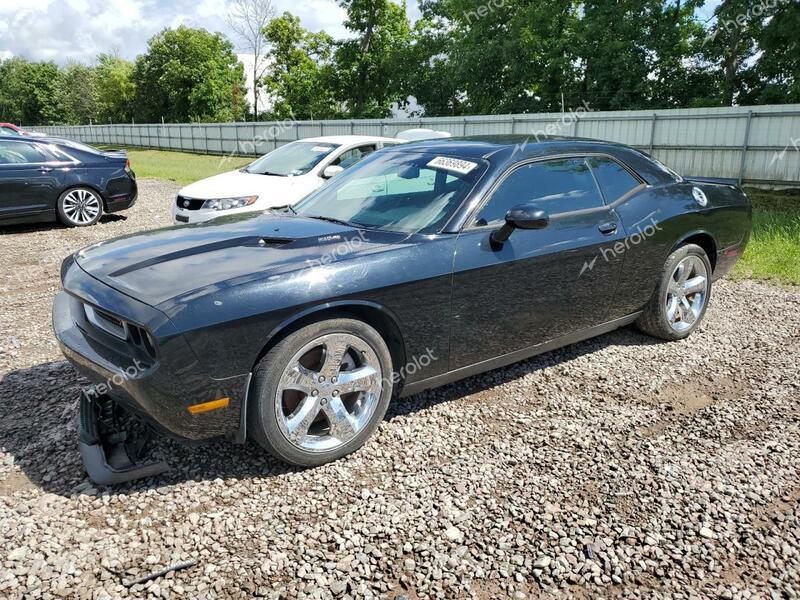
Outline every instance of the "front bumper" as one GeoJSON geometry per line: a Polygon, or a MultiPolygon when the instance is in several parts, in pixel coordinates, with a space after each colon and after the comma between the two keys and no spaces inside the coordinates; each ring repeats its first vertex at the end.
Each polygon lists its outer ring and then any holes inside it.
{"type": "Polygon", "coordinates": [[[251,206],[226,210],[219,210],[203,209],[191,210],[182,208],[173,203],[172,210],[173,224],[185,224],[204,223],[221,217],[259,212],[264,212],[264,208],[258,208],[251,206]]]}
{"type": "Polygon", "coordinates": [[[145,458],[150,432],[130,417],[120,406],[107,396],[92,398],[84,391],[81,395],[80,404],[78,439],[79,450],[87,473],[92,481],[99,485],[114,485],[129,481],[158,475],[167,471],[169,467],[166,462],[158,460],[149,460],[145,458]]]}
{"type": "Polygon", "coordinates": [[[139,419],[169,437],[187,440],[200,440],[226,436],[241,440],[245,436],[241,433],[243,408],[250,374],[222,379],[212,378],[169,320],[160,311],[136,301],[91,278],[74,263],[65,275],[65,288],[71,291],[58,293],[53,306],[53,327],[63,353],[79,372],[93,384],[89,389],[92,397],[110,397],[139,419]],[[131,344],[99,330],[85,318],[84,303],[99,307],[123,319],[146,327],[153,335],[157,347],[154,357],[143,354],[131,344]],[[193,414],[188,407],[220,399],[229,398],[227,406],[218,410],[193,414]]]}

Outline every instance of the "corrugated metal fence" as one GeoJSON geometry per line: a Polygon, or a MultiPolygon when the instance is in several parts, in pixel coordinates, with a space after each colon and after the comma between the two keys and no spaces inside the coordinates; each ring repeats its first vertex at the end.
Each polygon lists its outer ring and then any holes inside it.
{"type": "Polygon", "coordinates": [[[310,121],[207,124],[122,124],[35,128],[52,135],[67,137],[93,144],[173,150],[207,154],[260,155],[290,141],[313,136],[355,134],[393,136],[404,129],[423,127],[448,131],[457,136],[488,134],[558,135],[593,138],[624,143],[647,151],[675,170],[687,176],[734,178],[741,182],[800,185],[800,105],[636,111],[594,112],[583,107],[566,113],[529,114],[409,119],[310,121]]]}

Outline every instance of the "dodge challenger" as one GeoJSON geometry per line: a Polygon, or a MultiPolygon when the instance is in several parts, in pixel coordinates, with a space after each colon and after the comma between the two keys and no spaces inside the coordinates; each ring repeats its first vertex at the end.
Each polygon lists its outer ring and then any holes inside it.
{"type": "Polygon", "coordinates": [[[53,303],[54,330],[65,355],[94,385],[81,395],[79,447],[88,474],[96,483],[111,484],[164,472],[167,463],[151,459],[145,443],[152,432],[190,441],[226,437],[240,444],[251,438],[281,460],[300,466],[320,465],[356,451],[378,427],[392,399],[413,394],[629,325],[667,342],[686,338],[701,325],[712,295],[712,282],[726,274],[745,249],[751,230],[751,204],[737,185],[683,178],[644,153],[622,145],[582,139],[489,137],[425,141],[378,151],[293,206],[136,234],[90,246],[65,259],[61,272],[63,288],[53,303]]]}

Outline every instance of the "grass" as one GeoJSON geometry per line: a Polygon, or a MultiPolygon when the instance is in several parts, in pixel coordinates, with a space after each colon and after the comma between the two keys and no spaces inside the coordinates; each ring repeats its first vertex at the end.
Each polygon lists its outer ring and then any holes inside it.
{"type": "MultiPolygon", "coordinates": [[[[736,279],[750,278],[775,281],[779,283],[800,285],[800,190],[779,192],[767,191],[751,188],[746,191],[754,206],[753,232],[745,254],[738,263],[732,275],[736,279]]],[[[145,150],[130,150],[129,154],[133,168],[138,177],[173,181],[185,185],[215,174],[239,168],[253,160],[246,158],[232,158],[165,151],[145,150]]]]}
{"type": "Polygon", "coordinates": [[[743,257],[737,264],[733,274],[734,279],[752,278],[757,279],[772,280],[779,283],[800,285],[800,194],[797,190],[780,192],[748,189],[747,193],[753,204],[753,229],[750,241],[743,257]]]}
{"type": "Polygon", "coordinates": [[[186,185],[207,177],[239,168],[251,162],[254,158],[249,158],[203,155],[165,151],[149,150],[130,150],[128,152],[132,167],[138,178],[152,178],[171,181],[186,185]]]}

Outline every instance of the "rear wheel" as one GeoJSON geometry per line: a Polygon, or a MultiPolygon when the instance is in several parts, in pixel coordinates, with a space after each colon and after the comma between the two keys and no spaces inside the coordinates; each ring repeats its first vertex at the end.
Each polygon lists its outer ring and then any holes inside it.
{"type": "Polygon", "coordinates": [[[711,279],[712,268],[705,252],[700,246],[688,244],[674,251],[668,258],[663,269],[660,282],[644,311],[637,321],[637,326],[646,333],[662,339],[675,340],[686,338],[698,327],[704,316],[710,299],[712,286],[711,279]]]}
{"type": "Polygon", "coordinates": [[[93,225],[99,220],[103,212],[103,202],[98,193],[88,188],[80,187],[65,191],[59,198],[57,207],[59,219],[67,226],[76,227],[81,227],[93,225]]]}
{"type": "Polygon", "coordinates": [[[248,430],[260,445],[282,460],[300,466],[315,466],[334,460],[358,449],[375,430],[385,414],[392,393],[391,356],[383,339],[372,327],[360,321],[349,319],[332,319],[309,325],[293,333],[276,345],[259,364],[255,372],[248,417],[248,430]]]}

